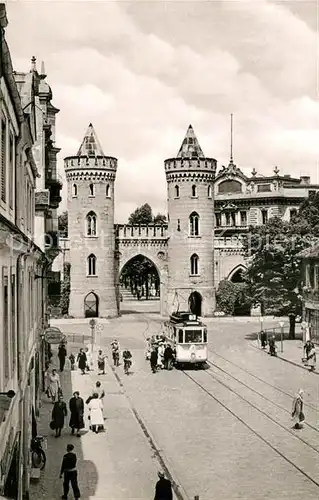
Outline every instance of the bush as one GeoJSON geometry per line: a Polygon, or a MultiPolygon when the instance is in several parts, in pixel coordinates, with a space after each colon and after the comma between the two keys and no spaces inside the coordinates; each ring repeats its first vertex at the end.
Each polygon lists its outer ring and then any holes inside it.
{"type": "Polygon", "coordinates": [[[247,299],[245,291],[246,287],[246,283],[234,283],[225,279],[220,282],[218,289],[216,293],[216,302],[217,310],[229,315],[233,315],[235,310],[238,311],[242,308],[248,310],[250,309],[250,304],[247,303],[247,299]]]}

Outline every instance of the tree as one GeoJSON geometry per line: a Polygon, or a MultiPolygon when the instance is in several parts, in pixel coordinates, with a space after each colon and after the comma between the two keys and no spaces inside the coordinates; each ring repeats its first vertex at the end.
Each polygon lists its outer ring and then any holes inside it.
{"type": "Polygon", "coordinates": [[[146,203],[140,207],[136,208],[136,210],[129,216],[128,223],[132,225],[147,224],[151,224],[153,221],[153,217],[152,210],[151,206],[147,203],[146,203]]]}
{"type": "MultiPolygon", "coordinates": [[[[226,279],[225,279],[220,282],[216,295],[217,310],[229,315],[233,315],[235,312],[235,307],[238,309],[244,308],[243,309],[247,310],[247,295],[246,291],[247,285],[244,283],[235,283],[226,279]]],[[[248,305],[248,312],[249,310],[249,303],[248,305]]]]}
{"type": "Polygon", "coordinates": [[[147,202],[145,204],[139,207],[129,216],[128,223],[132,225],[154,224],[166,224],[167,222],[166,215],[158,213],[156,216],[153,216],[152,208],[147,202]]]}
{"type": "Polygon", "coordinates": [[[245,276],[245,280],[248,286],[248,292],[252,303],[256,305],[261,304],[262,312],[275,313],[282,315],[288,315],[290,321],[289,338],[295,338],[295,316],[301,313],[301,296],[300,292],[301,280],[301,260],[296,255],[309,244],[309,237],[308,233],[300,234],[300,225],[304,225],[301,217],[300,224],[289,224],[276,217],[270,219],[267,224],[250,228],[250,233],[244,241],[245,254],[248,261],[248,268],[245,276]]]}
{"type": "Polygon", "coordinates": [[[155,223],[153,224],[165,224],[167,223],[167,219],[166,215],[158,213],[154,218],[153,222],[155,223]]]}
{"type": "Polygon", "coordinates": [[[68,234],[68,213],[69,212],[65,211],[63,213],[58,216],[58,230],[62,232],[67,238],[68,234]]]}
{"type": "Polygon", "coordinates": [[[63,279],[62,286],[60,301],[60,306],[62,315],[68,315],[70,298],[70,278],[71,264],[67,262],[65,262],[63,272],[64,270],[64,275],[63,279]]]}

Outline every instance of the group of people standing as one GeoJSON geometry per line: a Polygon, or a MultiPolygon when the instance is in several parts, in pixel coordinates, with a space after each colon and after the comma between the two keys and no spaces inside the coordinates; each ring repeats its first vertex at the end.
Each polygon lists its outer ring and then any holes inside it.
{"type": "MultiPolygon", "coordinates": [[[[97,434],[100,430],[104,430],[103,399],[105,394],[100,382],[98,380],[90,395],[85,402],[89,412],[90,429],[97,434]]],[[[84,409],[85,407],[83,398],[80,395],[79,391],[75,391],[69,402],[70,419],[69,424],[72,436],[76,433],[77,438],[81,436],[80,431],[85,428],[84,417],[84,409]]],[[[60,437],[65,423],[65,418],[68,414],[67,407],[61,391],[57,401],[54,404],[51,417],[50,428],[55,431],[55,437],[60,437]]]]}
{"type": "Polygon", "coordinates": [[[172,369],[175,357],[174,351],[171,346],[169,342],[167,342],[165,336],[161,335],[153,335],[152,337],[147,339],[148,344],[146,354],[146,359],[149,359],[152,373],[156,373],[160,369],[165,369],[170,370],[172,369]]]}

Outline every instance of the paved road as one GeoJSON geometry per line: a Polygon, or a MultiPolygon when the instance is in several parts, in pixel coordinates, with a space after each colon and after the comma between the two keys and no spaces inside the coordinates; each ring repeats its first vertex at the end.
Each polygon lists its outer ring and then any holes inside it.
{"type": "MultiPolygon", "coordinates": [[[[259,352],[251,346],[247,337],[259,328],[258,321],[231,321],[227,319],[217,319],[209,323],[209,344],[211,367],[206,371],[165,371],[152,375],[144,357],[145,337],[158,332],[160,328],[159,320],[152,313],[127,315],[104,324],[98,342],[107,350],[113,337],[119,338],[122,349],[128,348],[133,352],[134,362],[131,376],[123,376],[122,367],[116,368],[130,402],[136,409],[149,430],[176,482],[184,487],[190,499],[199,494],[200,500],[263,499],[317,499],[319,495],[319,457],[318,398],[317,377],[293,366],[259,352]],[[307,426],[300,432],[291,429],[290,411],[293,395],[300,386],[305,389],[307,426]]],[[[67,324],[64,331],[84,333],[88,326],[67,324]]],[[[97,468],[103,462],[96,458],[97,468]]]]}

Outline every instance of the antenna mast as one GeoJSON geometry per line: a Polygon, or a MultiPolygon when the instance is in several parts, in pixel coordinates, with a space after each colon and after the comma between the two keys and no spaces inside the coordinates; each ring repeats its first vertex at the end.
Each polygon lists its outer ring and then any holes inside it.
{"type": "Polygon", "coordinates": [[[231,112],[231,129],[230,152],[230,164],[233,164],[233,115],[231,112]]]}

